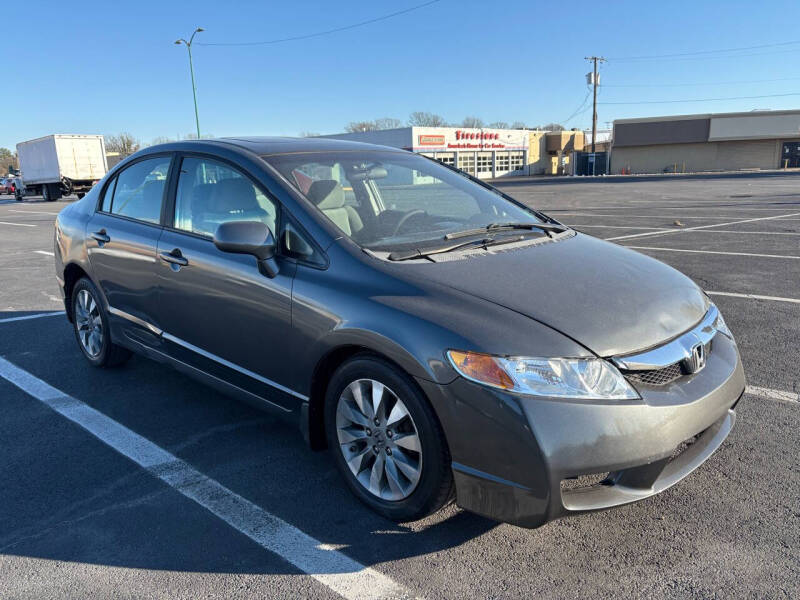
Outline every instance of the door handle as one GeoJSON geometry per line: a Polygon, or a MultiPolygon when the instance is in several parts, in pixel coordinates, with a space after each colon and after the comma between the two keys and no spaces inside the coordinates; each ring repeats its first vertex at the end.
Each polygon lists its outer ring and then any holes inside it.
{"type": "Polygon", "coordinates": [[[110,237],[107,234],[105,228],[98,231],[91,233],[90,236],[94,239],[101,245],[110,241],[110,237]]]}
{"type": "Polygon", "coordinates": [[[184,257],[182,255],[180,250],[176,248],[169,252],[163,252],[159,253],[159,257],[166,262],[180,266],[184,266],[188,265],[189,261],[184,257]]]}

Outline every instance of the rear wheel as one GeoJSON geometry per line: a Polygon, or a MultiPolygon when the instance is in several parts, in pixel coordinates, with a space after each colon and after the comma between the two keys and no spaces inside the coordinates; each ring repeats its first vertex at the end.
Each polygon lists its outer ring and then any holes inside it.
{"type": "Polygon", "coordinates": [[[73,326],[78,344],[87,360],[95,367],[110,367],[120,365],[127,361],[131,355],[130,351],[111,342],[107,315],[99,299],[99,294],[93,283],[85,277],[77,282],[72,291],[72,308],[73,326]]]}
{"type": "Polygon", "coordinates": [[[439,509],[453,497],[453,481],[448,448],[440,425],[428,401],[405,373],[383,360],[365,355],[346,362],[334,375],[329,384],[326,396],[325,419],[327,440],[337,466],[354,495],[375,511],[392,520],[405,521],[423,518],[439,509]]]}

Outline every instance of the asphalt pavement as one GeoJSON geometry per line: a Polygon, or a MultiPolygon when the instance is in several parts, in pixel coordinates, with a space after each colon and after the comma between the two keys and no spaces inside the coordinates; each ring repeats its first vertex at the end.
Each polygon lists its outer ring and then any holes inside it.
{"type": "Polygon", "coordinates": [[[732,177],[514,181],[501,183],[504,191],[586,233],[638,249],[685,272],[713,296],[739,343],[750,387],[737,410],[737,425],[720,450],[686,479],[660,495],[632,505],[556,521],[533,531],[500,524],[451,506],[421,522],[394,524],[367,510],[347,492],[327,452],[311,453],[295,428],[203,386],[166,367],[136,356],[121,369],[94,370],[83,360],[64,314],[19,319],[62,310],[53,269],[53,219],[68,201],[18,203],[0,196],[0,359],[27,375],[28,388],[0,379],[0,598],[189,598],[310,597],[386,597],[382,582],[390,581],[399,595],[433,598],[631,597],[702,598],[796,598],[800,596],[800,370],[800,175],[760,176],[754,174],[732,177]],[[153,448],[157,447],[228,494],[245,500],[255,511],[308,537],[301,539],[363,568],[369,583],[350,589],[335,586],[336,576],[350,577],[323,560],[297,568],[297,546],[267,550],[274,530],[253,528],[246,518],[232,520],[210,500],[202,503],[133,459],[135,451],[116,450],[47,402],[54,390],[153,448]]]}

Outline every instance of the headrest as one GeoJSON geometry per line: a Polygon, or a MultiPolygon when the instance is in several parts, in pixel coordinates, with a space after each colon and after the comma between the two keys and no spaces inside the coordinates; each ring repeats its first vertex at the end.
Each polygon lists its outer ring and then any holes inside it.
{"type": "Polygon", "coordinates": [[[256,199],[254,187],[250,181],[244,178],[238,177],[218,181],[213,187],[210,197],[209,208],[210,212],[222,213],[255,210],[260,208],[256,199]]]}
{"type": "Polygon", "coordinates": [[[345,195],[342,187],[336,180],[319,180],[312,183],[307,194],[308,198],[318,206],[321,210],[340,208],[344,206],[345,202],[345,195]]]}

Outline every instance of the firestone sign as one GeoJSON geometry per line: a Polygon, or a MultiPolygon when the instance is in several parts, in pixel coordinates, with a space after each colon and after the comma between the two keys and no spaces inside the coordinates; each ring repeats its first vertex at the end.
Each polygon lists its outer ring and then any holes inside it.
{"type": "Polygon", "coordinates": [[[424,150],[522,150],[528,149],[528,132],[524,130],[497,130],[450,128],[415,128],[415,147],[424,150]]]}

